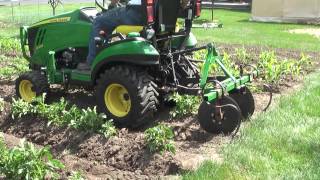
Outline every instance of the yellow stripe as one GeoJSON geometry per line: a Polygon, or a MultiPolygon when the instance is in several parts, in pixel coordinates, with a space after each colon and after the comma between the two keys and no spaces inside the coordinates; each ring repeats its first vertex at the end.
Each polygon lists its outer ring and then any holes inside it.
{"type": "Polygon", "coordinates": [[[121,25],[116,28],[116,32],[127,35],[128,34],[131,32],[139,32],[143,30],[143,26],[127,25],[121,25]]]}
{"type": "Polygon", "coordinates": [[[58,18],[50,19],[42,21],[39,22],[32,25],[31,27],[33,27],[45,24],[56,23],[67,22],[71,20],[71,17],[64,17],[62,18],[58,18]]]}

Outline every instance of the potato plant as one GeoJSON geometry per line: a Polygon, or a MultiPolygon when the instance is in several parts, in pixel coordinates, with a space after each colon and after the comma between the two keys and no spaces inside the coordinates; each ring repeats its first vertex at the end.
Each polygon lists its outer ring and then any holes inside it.
{"type": "Polygon", "coordinates": [[[175,101],[176,103],[176,105],[173,110],[170,111],[170,113],[171,117],[175,118],[179,118],[196,114],[201,101],[200,97],[197,96],[181,95],[177,93],[176,93],[171,96],[171,99],[175,101]]]}
{"type": "Polygon", "coordinates": [[[145,139],[147,146],[151,152],[159,152],[162,154],[165,152],[175,153],[175,147],[173,142],[174,134],[171,128],[165,125],[161,124],[160,124],[156,126],[148,129],[144,132],[145,136],[145,139]]]}
{"type": "Polygon", "coordinates": [[[12,99],[12,104],[11,113],[12,119],[20,118],[28,114],[34,114],[35,112],[35,107],[31,104],[27,102],[22,100],[23,99],[12,99]]]}
{"type": "Polygon", "coordinates": [[[117,130],[114,125],[112,120],[108,120],[110,121],[107,121],[103,124],[102,125],[99,131],[101,133],[107,138],[109,138],[116,135],[117,134],[117,130]]]}
{"type": "Polygon", "coordinates": [[[57,171],[64,168],[64,166],[61,162],[56,159],[54,159],[51,153],[47,147],[38,149],[33,146],[32,144],[21,141],[20,146],[9,149],[6,147],[2,139],[0,141],[0,175],[4,175],[6,179],[27,179],[25,180],[32,179],[45,179],[49,177],[52,179],[58,179],[59,175],[57,171]]]}

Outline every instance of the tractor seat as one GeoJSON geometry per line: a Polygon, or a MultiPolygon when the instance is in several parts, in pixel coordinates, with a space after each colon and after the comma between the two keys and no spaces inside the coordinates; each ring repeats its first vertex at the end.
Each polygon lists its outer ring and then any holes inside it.
{"type": "Polygon", "coordinates": [[[115,29],[116,33],[120,33],[124,35],[128,35],[131,32],[141,32],[143,30],[144,26],[134,25],[121,25],[119,26],[115,29]]]}
{"type": "Polygon", "coordinates": [[[141,25],[121,25],[117,27],[116,27],[115,31],[116,33],[120,33],[124,35],[127,35],[132,32],[137,32],[139,33],[143,31],[144,27],[149,25],[150,24],[154,23],[154,12],[155,0],[143,0],[141,1],[142,5],[142,15],[143,19],[142,20],[143,24],[141,25]]]}
{"type": "Polygon", "coordinates": [[[161,34],[171,32],[175,32],[176,28],[176,24],[178,16],[178,13],[180,5],[180,0],[158,0],[156,6],[155,0],[142,0],[142,5],[144,10],[142,12],[144,25],[122,25],[118,26],[115,30],[116,33],[120,33],[126,35],[127,35],[131,32],[136,32],[140,33],[143,31],[144,27],[152,25],[154,27],[157,34],[161,34]]]}

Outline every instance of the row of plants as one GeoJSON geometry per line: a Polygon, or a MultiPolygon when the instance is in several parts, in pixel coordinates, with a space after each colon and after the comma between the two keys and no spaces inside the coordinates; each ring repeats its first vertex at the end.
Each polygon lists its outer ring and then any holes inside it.
{"type": "MultiPolygon", "coordinates": [[[[282,59],[277,57],[274,51],[264,51],[259,54],[259,58],[257,62],[250,62],[253,58],[243,50],[237,53],[236,54],[236,58],[240,61],[232,61],[233,57],[226,53],[224,53],[223,62],[228,69],[234,74],[239,76],[238,64],[254,64],[258,69],[260,73],[260,77],[262,81],[272,84],[273,86],[277,86],[287,78],[295,79],[304,74],[312,66],[312,62],[310,57],[303,54],[302,53],[299,59],[286,59],[288,58],[282,59]]],[[[212,73],[222,73],[222,71],[213,64],[212,73]]]]}
{"type": "Polygon", "coordinates": [[[265,51],[260,54],[259,59],[260,59],[257,65],[257,66],[262,73],[262,76],[263,80],[269,83],[278,84],[284,80],[289,77],[293,79],[298,77],[301,75],[305,74],[305,73],[312,65],[312,63],[311,58],[303,54],[301,54],[301,56],[299,60],[293,59],[280,59],[276,56],[274,51],[265,51]]]}
{"type": "MultiPolygon", "coordinates": [[[[89,130],[104,134],[105,137],[110,137],[116,135],[116,130],[112,122],[113,121],[105,121],[106,119],[105,115],[97,113],[95,108],[80,109],[75,106],[70,106],[62,97],[59,102],[48,105],[44,103],[45,96],[35,99],[32,103],[28,103],[20,99],[18,100],[13,99],[12,107],[11,110],[13,119],[20,118],[27,115],[33,116],[37,115],[48,119],[48,125],[56,125],[60,126],[65,125],[77,129],[89,130]]],[[[59,179],[64,166],[59,160],[54,159],[48,147],[40,148],[36,148],[33,144],[22,141],[19,146],[9,149],[5,146],[3,139],[0,138],[0,177],[4,177],[8,179],[59,179]]],[[[166,125],[161,124],[148,129],[144,132],[146,145],[150,151],[154,153],[159,152],[162,154],[165,152],[175,153],[175,147],[173,142],[174,134],[171,128],[166,125]]],[[[73,172],[71,176],[67,179],[74,180],[84,179],[83,178],[80,172],[73,172]]]]}
{"type": "MultiPolygon", "coordinates": [[[[12,118],[14,119],[29,115],[35,116],[39,116],[48,120],[47,125],[66,126],[76,129],[90,131],[102,134],[107,138],[117,135],[117,130],[112,121],[107,119],[106,115],[97,112],[96,107],[93,108],[81,109],[74,105],[71,106],[64,98],[61,98],[59,102],[53,103],[49,105],[45,103],[45,95],[42,96],[37,98],[31,103],[26,102],[21,99],[13,99],[12,108],[11,107],[12,118]]],[[[144,133],[145,137],[145,141],[149,150],[154,153],[160,152],[162,154],[167,151],[167,152],[174,153],[175,149],[173,142],[174,135],[172,129],[165,125],[161,124],[154,127],[147,129],[144,133]]]]}
{"type": "Polygon", "coordinates": [[[14,38],[1,38],[0,41],[0,54],[10,54],[12,55],[20,53],[21,49],[20,41],[18,39],[14,38]]]}
{"type": "MultiPolygon", "coordinates": [[[[58,160],[54,158],[48,147],[41,148],[37,148],[32,144],[27,142],[23,139],[21,141],[19,146],[14,147],[10,149],[6,146],[4,142],[3,137],[0,137],[0,178],[11,179],[41,180],[44,179],[60,179],[60,173],[65,167],[63,163],[58,160]]],[[[82,180],[83,178],[80,172],[72,172],[72,175],[67,179],[74,180],[82,180]]]]}
{"type": "Polygon", "coordinates": [[[39,116],[48,120],[47,125],[66,126],[76,129],[90,131],[99,133],[103,134],[107,138],[116,135],[117,131],[112,121],[113,120],[107,120],[107,118],[104,114],[96,112],[96,107],[92,108],[88,107],[87,109],[81,109],[74,105],[71,106],[64,98],[61,98],[59,102],[57,102],[50,104],[45,104],[45,95],[39,97],[34,99],[33,103],[26,102],[21,99],[13,99],[12,108],[12,118],[20,118],[27,115],[35,115],[39,116]]]}
{"type": "MultiPolygon", "coordinates": [[[[276,86],[287,78],[293,79],[298,77],[302,75],[312,67],[312,61],[310,57],[302,53],[299,59],[290,59],[286,58],[282,59],[277,56],[274,51],[262,51],[259,55],[257,61],[252,54],[248,53],[245,48],[236,48],[234,54],[229,54],[225,52],[223,54],[223,62],[226,68],[230,71],[235,75],[239,75],[239,64],[253,64],[257,67],[260,72],[260,78],[264,81],[272,84],[276,86]]],[[[223,71],[219,68],[217,64],[213,64],[210,69],[210,74],[223,74],[223,71]]],[[[201,60],[205,59],[206,51],[198,51],[194,56],[195,59],[201,60]]],[[[204,65],[200,62],[199,66],[200,68],[204,65]]]]}
{"type": "Polygon", "coordinates": [[[29,67],[28,68],[28,63],[25,59],[18,57],[7,57],[3,55],[0,55],[0,75],[0,79],[4,79],[11,80],[15,78],[19,75],[27,71],[28,71],[29,67]]]}

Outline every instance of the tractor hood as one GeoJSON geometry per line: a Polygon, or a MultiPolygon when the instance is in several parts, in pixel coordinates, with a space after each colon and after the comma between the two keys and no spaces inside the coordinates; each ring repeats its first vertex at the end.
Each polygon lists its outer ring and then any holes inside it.
{"type": "Polygon", "coordinates": [[[71,22],[82,21],[86,22],[91,23],[92,21],[95,17],[98,12],[95,7],[85,7],[87,8],[83,8],[79,9],[69,12],[55,16],[42,20],[31,25],[30,24],[30,28],[33,28],[45,25],[60,23],[66,23],[71,22]]]}
{"type": "Polygon", "coordinates": [[[48,53],[50,51],[55,51],[55,52],[71,47],[87,47],[89,42],[89,36],[92,26],[92,22],[95,17],[97,13],[96,8],[89,7],[83,8],[49,18],[43,20],[33,24],[28,27],[23,28],[25,32],[21,37],[22,41],[27,41],[24,39],[28,39],[29,51],[34,63],[39,64],[44,64],[43,59],[47,59],[48,53]]]}

